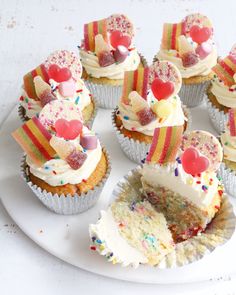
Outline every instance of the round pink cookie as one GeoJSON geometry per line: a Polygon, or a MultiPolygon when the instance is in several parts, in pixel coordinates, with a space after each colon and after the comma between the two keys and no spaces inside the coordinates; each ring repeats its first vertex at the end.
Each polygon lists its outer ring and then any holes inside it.
{"type": "Polygon", "coordinates": [[[184,24],[185,35],[187,35],[188,37],[191,28],[192,26],[197,25],[201,27],[207,27],[212,28],[213,31],[211,20],[210,22],[209,18],[199,13],[194,13],[196,14],[191,14],[185,17],[182,21],[184,24]]]}
{"type": "Polygon", "coordinates": [[[222,161],[223,157],[223,153],[221,145],[217,138],[210,133],[206,131],[199,130],[195,130],[184,134],[183,137],[182,141],[181,146],[182,151],[186,150],[187,148],[192,147],[196,148],[200,153],[207,157],[210,163],[208,170],[214,171],[218,169],[222,161]]]}
{"type": "Polygon", "coordinates": [[[59,50],[54,52],[50,55],[49,56],[44,63],[45,66],[47,70],[48,70],[51,64],[55,64],[61,67],[62,68],[64,67],[69,68],[72,74],[72,77],[76,80],[80,79],[82,75],[82,66],[80,60],[76,55],[75,53],[67,50],[59,50]]]}
{"type": "Polygon", "coordinates": [[[39,114],[39,119],[42,124],[50,131],[55,131],[55,122],[59,119],[64,119],[69,121],[74,120],[79,120],[83,123],[83,119],[82,114],[79,107],[72,102],[71,102],[67,100],[54,100],[45,105],[39,114]]]}
{"type": "Polygon", "coordinates": [[[123,34],[128,35],[132,38],[134,35],[134,28],[132,23],[128,18],[128,17],[122,14],[114,14],[107,18],[107,31],[110,33],[117,30],[122,32],[123,34]]]}
{"type": "Polygon", "coordinates": [[[154,79],[157,78],[161,79],[165,82],[173,82],[174,84],[174,90],[173,95],[176,95],[179,91],[181,87],[182,83],[182,78],[180,72],[177,67],[173,64],[167,61],[161,61],[157,60],[150,66],[149,77],[149,84],[151,85],[154,79]]]}

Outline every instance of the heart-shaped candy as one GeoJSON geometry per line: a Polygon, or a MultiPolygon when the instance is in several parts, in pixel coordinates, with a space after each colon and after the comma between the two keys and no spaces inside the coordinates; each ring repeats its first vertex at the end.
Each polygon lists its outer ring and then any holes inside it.
{"type": "Polygon", "coordinates": [[[69,97],[74,95],[76,91],[76,84],[74,80],[72,79],[67,80],[69,81],[62,82],[59,84],[58,89],[60,93],[63,97],[69,97]]]}
{"type": "Polygon", "coordinates": [[[62,67],[64,68],[61,68],[57,65],[55,64],[51,64],[48,70],[49,79],[50,78],[60,83],[61,82],[68,81],[72,76],[71,72],[68,68],[62,67]]]}
{"type": "Polygon", "coordinates": [[[205,156],[201,156],[198,151],[198,150],[192,147],[190,147],[185,150],[182,156],[181,160],[184,171],[189,174],[194,175],[201,173],[208,169],[209,165],[209,160],[205,156]]]}
{"type": "Polygon", "coordinates": [[[78,120],[74,120],[68,121],[64,119],[58,119],[55,124],[56,135],[59,137],[61,137],[67,140],[73,140],[81,134],[83,126],[82,122],[78,120]]]}
{"type": "Polygon", "coordinates": [[[174,83],[170,81],[165,82],[161,79],[157,78],[155,79],[154,79],[151,85],[151,89],[156,99],[160,100],[165,99],[167,99],[172,93],[173,95],[174,89],[174,83]]]}
{"type": "Polygon", "coordinates": [[[210,37],[212,33],[212,32],[211,28],[207,27],[204,27],[202,28],[197,25],[195,25],[191,27],[190,31],[190,35],[193,41],[199,44],[200,44],[208,40],[210,37]]]}
{"type": "Polygon", "coordinates": [[[112,46],[112,47],[116,49],[119,45],[122,45],[126,47],[126,49],[127,47],[128,49],[131,44],[131,40],[130,36],[126,35],[124,35],[121,31],[115,30],[117,31],[113,31],[110,36],[110,42],[112,46]]]}

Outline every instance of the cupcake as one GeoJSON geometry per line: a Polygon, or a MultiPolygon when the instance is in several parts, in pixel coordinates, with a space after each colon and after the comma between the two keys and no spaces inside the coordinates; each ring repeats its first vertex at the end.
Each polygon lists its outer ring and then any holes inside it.
{"type": "Polygon", "coordinates": [[[76,214],[87,210],[94,205],[97,201],[110,172],[109,158],[105,148],[102,147],[96,135],[82,123],[82,115],[79,107],[72,102],[65,100],[53,100],[45,105],[38,115],[29,120],[13,133],[13,136],[27,154],[22,163],[22,173],[25,180],[29,186],[42,203],[47,206],[50,210],[60,214],[76,214]]]}
{"type": "Polygon", "coordinates": [[[78,57],[72,52],[66,50],[54,51],[45,61],[45,62],[24,76],[23,81],[22,94],[20,98],[20,106],[19,111],[20,117],[24,120],[30,119],[40,112],[45,104],[52,100],[67,100],[76,104],[82,111],[84,123],[91,127],[96,113],[96,105],[95,101],[81,78],[82,72],[82,66],[78,57]]]}
{"type": "Polygon", "coordinates": [[[209,115],[214,127],[218,133],[222,133],[228,120],[228,111],[232,108],[236,107],[236,71],[236,46],[233,46],[227,57],[223,59],[219,58],[217,65],[213,68],[214,74],[211,85],[208,89],[207,96],[207,107],[209,115]]]}
{"type": "Polygon", "coordinates": [[[113,108],[116,106],[121,95],[124,75],[124,71],[132,71],[137,69],[140,63],[145,63],[144,59],[141,59],[139,54],[133,43],[134,31],[133,23],[124,15],[116,14],[108,17],[108,18],[92,22],[84,25],[84,38],[79,48],[82,64],[84,69],[83,73],[83,77],[87,86],[98,101],[99,105],[104,108],[113,108]]]}
{"type": "Polygon", "coordinates": [[[213,76],[212,68],[217,64],[217,55],[216,48],[213,41],[213,30],[211,22],[207,17],[198,13],[186,16],[180,23],[174,24],[166,23],[163,27],[163,31],[161,47],[160,51],[157,54],[154,59],[167,60],[175,64],[180,71],[183,79],[183,83],[179,94],[184,104],[190,107],[196,106],[202,103],[207,89],[213,76]]]}
{"type": "Polygon", "coordinates": [[[226,191],[232,196],[236,197],[236,124],[236,109],[230,109],[228,112],[229,122],[226,124],[225,131],[221,134],[220,139],[221,143],[223,147],[223,155],[224,153],[223,162],[219,170],[219,176],[221,177],[225,187],[226,191]]]}
{"type": "Polygon", "coordinates": [[[142,264],[164,268],[182,266],[197,260],[221,245],[231,237],[235,229],[235,216],[233,212],[233,208],[224,194],[222,187],[216,173],[222,159],[222,149],[218,140],[208,132],[202,131],[193,131],[182,136],[182,126],[156,128],[153,141],[144,165],[132,170],[118,183],[113,192],[111,204],[106,211],[101,211],[101,216],[97,223],[89,225],[90,241],[90,249],[106,257],[107,261],[124,266],[130,265],[136,267],[142,264]]]}
{"type": "Polygon", "coordinates": [[[122,149],[129,159],[135,162],[140,163],[146,156],[152,141],[155,128],[167,126],[182,126],[185,131],[187,127],[189,116],[187,109],[182,107],[181,101],[178,95],[179,90],[181,87],[181,76],[179,71],[172,63],[165,61],[155,61],[151,67],[140,67],[135,71],[130,71],[125,73],[123,91],[118,108],[114,110],[112,116],[113,126],[122,149]]]}
{"type": "MultiPolygon", "coordinates": [[[[171,132],[166,128],[156,129],[155,137],[144,165],[141,172],[141,178],[143,194],[156,209],[164,214],[167,220],[175,241],[182,241],[188,239],[197,234],[204,231],[219,210],[221,205],[221,198],[223,193],[222,186],[217,176],[217,170],[220,166],[223,154],[221,146],[217,138],[205,131],[191,131],[185,134],[181,142],[181,137],[178,140],[177,132],[171,132]],[[182,142],[178,151],[178,143],[182,142]]],[[[180,127],[171,127],[175,129],[180,127]]]]}

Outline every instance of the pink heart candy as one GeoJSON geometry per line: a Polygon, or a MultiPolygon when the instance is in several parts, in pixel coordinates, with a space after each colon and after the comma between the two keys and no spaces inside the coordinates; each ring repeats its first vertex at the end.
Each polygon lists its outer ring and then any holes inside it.
{"type": "Polygon", "coordinates": [[[209,166],[209,160],[205,156],[201,156],[198,151],[198,150],[192,147],[186,149],[183,154],[181,158],[183,168],[185,172],[189,174],[194,175],[204,172],[209,166]]]}
{"type": "Polygon", "coordinates": [[[73,140],[81,134],[83,127],[83,126],[82,122],[78,120],[74,120],[68,121],[64,119],[58,119],[55,124],[55,128],[57,136],[60,137],[61,137],[67,140],[73,140]]]}
{"type": "Polygon", "coordinates": [[[76,91],[76,84],[74,80],[72,79],[67,80],[69,81],[62,82],[59,84],[58,89],[60,94],[64,97],[69,97],[74,95],[76,91]]]}
{"type": "Polygon", "coordinates": [[[197,49],[196,47],[196,52],[199,56],[200,59],[204,59],[206,57],[211,53],[212,49],[212,45],[208,43],[204,42],[202,44],[198,45],[197,49]]]}

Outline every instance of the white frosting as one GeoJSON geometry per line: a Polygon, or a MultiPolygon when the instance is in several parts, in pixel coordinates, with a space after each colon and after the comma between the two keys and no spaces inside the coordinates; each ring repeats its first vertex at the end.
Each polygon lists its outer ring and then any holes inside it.
{"type": "MultiPolygon", "coordinates": [[[[71,97],[65,97],[61,95],[58,89],[55,90],[54,93],[57,99],[60,100],[65,100],[65,99],[69,101],[77,104],[80,109],[81,110],[82,110],[87,106],[90,104],[91,100],[89,91],[85,85],[82,79],[78,79],[76,83],[76,90],[82,90],[81,92],[77,92],[71,97]]],[[[20,100],[20,105],[25,109],[25,113],[28,118],[31,118],[37,114],[42,110],[42,107],[41,102],[28,97],[27,93],[23,88],[22,90],[22,94],[23,100],[20,100]]],[[[53,90],[55,87],[60,83],[58,83],[52,79],[49,80],[50,84],[53,90]]]]}
{"type": "MultiPolygon", "coordinates": [[[[119,115],[121,118],[124,127],[129,130],[133,130],[137,131],[146,135],[153,136],[155,128],[169,126],[179,126],[184,125],[184,121],[187,120],[183,112],[181,104],[181,101],[178,95],[174,96],[167,99],[173,104],[174,110],[173,112],[166,120],[159,122],[159,118],[157,118],[153,121],[146,125],[142,126],[138,120],[136,113],[132,111],[132,107],[121,102],[120,101],[119,108],[120,113],[119,115]],[[124,118],[128,117],[129,119],[127,120],[124,118]]],[[[147,101],[150,107],[156,100],[151,90],[150,91],[147,97],[147,101]]]]}
{"type": "Polygon", "coordinates": [[[209,171],[201,173],[200,177],[194,177],[183,170],[182,164],[176,161],[165,165],[152,164],[146,163],[141,171],[142,176],[145,182],[150,185],[154,187],[159,185],[165,187],[170,190],[182,196],[197,206],[202,209],[206,209],[211,203],[217,191],[219,181],[215,172],[209,172],[209,171]],[[206,185],[208,188],[207,192],[202,189],[202,185],[206,185]],[[176,167],[178,171],[178,176],[175,176],[175,171],[176,167]],[[209,179],[212,179],[212,183],[213,184],[209,185],[209,179]],[[199,184],[195,183],[200,180],[199,184]]]}
{"type": "Polygon", "coordinates": [[[158,52],[157,57],[158,59],[163,60],[167,60],[175,64],[181,73],[182,78],[188,78],[196,76],[207,76],[211,71],[212,67],[216,65],[217,61],[217,53],[216,48],[214,45],[212,51],[206,58],[202,59],[201,60],[200,58],[198,63],[190,67],[184,67],[181,58],[177,56],[177,51],[175,50],[166,50],[162,49],[158,52]]]}
{"type": "MultiPolygon", "coordinates": [[[[102,153],[102,149],[100,143],[98,142],[97,148],[93,150],[86,150],[87,158],[83,164],[80,168],[76,170],[72,169],[66,161],[62,159],[52,159],[44,163],[44,165],[40,167],[34,164],[34,162],[27,155],[26,161],[30,168],[30,172],[37,177],[41,179],[47,183],[52,186],[59,186],[67,184],[78,184],[87,179],[93,172],[97,166],[101,158],[102,153]]],[[[79,137],[75,138],[77,139],[67,141],[68,143],[72,143],[77,149],[81,149],[79,142],[79,137]]],[[[85,127],[83,127],[83,132],[88,134],[92,132],[85,127]]]]}
{"type": "Polygon", "coordinates": [[[22,100],[20,100],[20,105],[24,108],[25,112],[25,115],[29,118],[31,118],[41,111],[42,107],[41,102],[38,100],[33,99],[28,97],[28,96],[24,89],[22,89],[22,100]]]}
{"type": "Polygon", "coordinates": [[[225,131],[226,132],[221,135],[221,142],[223,146],[224,155],[225,159],[234,162],[236,162],[236,136],[231,136],[230,133],[229,129],[226,125],[225,131]]]}
{"type": "Polygon", "coordinates": [[[229,88],[229,86],[224,85],[224,83],[219,81],[218,77],[217,79],[216,77],[212,83],[211,92],[213,93],[219,103],[224,106],[231,108],[236,108],[236,91],[230,91],[229,89],[235,89],[236,87],[236,85],[233,85],[229,88]]]}
{"type": "Polygon", "coordinates": [[[120,235],[118,227],[113,217],[112,212],[110,207],[107,211],[101,211],[101,217],[99,221],[95,224],[89,224],[89,231],[91,238],[95,237],[101,241],[102,246],[101,250],[97,247],[97,251],[99,251],[101,255],[109,256],[110,252],[113,254],[109,260],[114,261],[120,263],[124,266],[131,265],[135,267],[138,267],[140,263],[147,263],[148,259],[140,252],[136,249],[128,244],[126,240],[120,235]]]}
{"type": "Polygon", "coordinates": [[[123,79],[125,70],[126,71],[131,71],[136,70],[138,66],[140,63],[140,57],[136,49],[130,51],[128,56],[127,57],[123,62],[119,63],[115,63],[109,66],[105,67],[101,67],[98,62],[98,58],[93,52],[89,52],[82,49],[80,49],[81,62],[87,73],[93,77],[98,78],[105,77],[111,79],[123,79]]]}

